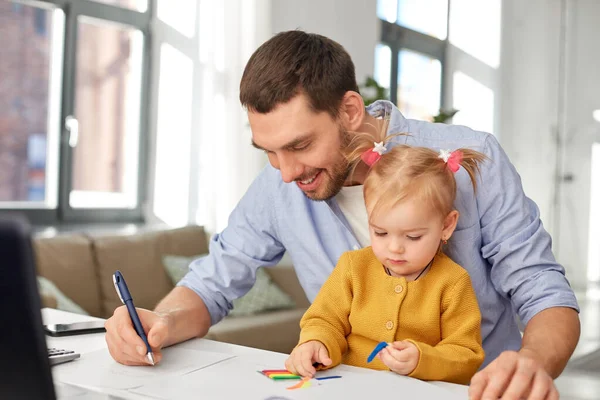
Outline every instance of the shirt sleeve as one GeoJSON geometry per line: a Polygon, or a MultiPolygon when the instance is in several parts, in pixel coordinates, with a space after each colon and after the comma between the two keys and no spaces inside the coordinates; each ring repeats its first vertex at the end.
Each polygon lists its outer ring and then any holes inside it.
{"type": "Polygon", "coordinates": [[[485,152],[489,159],[482,164],[482,179],[477,188],[477,202],[479,210],[482,238],[482,254],[492,265],[491,280],[496,290],[504,296],[510,299],[521,320],[525,325],[537,313],[551,307],[569,307],[579,311],[576,298],[565,275],[565,270],[555,259],[551,249],[551,237],[543,227],[537,205],[525,195],[518,173],[493,135],[486,135],[485,152]]]}
{"type": "Polygon", "coordinates": [[[409,376],[424,380],[437,380],[467,385],[484,360],[484,352],[482,345],[480,325],[481,325],[481,316],[475,293],[472,287],[469,275],[465,272],[458,280],[452,289],[442,299],[442,313],[440,317],[441,325],[441,341],[435,346],[412,340],[408,340],[417,346],[420,352],[420,357],[417,366],[409,376]]]}
{"type": "Polygon", "coordinates": [[[339,365],[348,348],[346,337],[350,334],[351,328],[349,320],[350,308],[352,300],[352,280],[350,268],[350,257],[348,253],[344,253],[340,258],[337,265],[320,290],[314,301],[302,318],[300,324],[301,330],[299,344],[314,340],[322,342],[326,347],[332,362],[329,368],[339,365]]]}
{"type": "Polygon", "coordinates": [[[209,245],[209,255],[194,261],[190,266],[190,270],[178,284],[192,290],[200,296],[210,313],[212,326],[220,321],[232,308],[232,301],[242,296],[250,290],[256,279],[256,272],[259,267],[275,265],[283,256],[285,249],[278,239],[276,228],[276,215],[271,198],[274,185],[267,166],[251,185],[229,217],[227,227],[219,234],[212,236],[209,245]]]}

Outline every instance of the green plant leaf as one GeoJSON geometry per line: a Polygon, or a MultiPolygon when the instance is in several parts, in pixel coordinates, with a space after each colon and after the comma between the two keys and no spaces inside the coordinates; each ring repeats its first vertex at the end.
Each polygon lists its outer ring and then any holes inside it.
{"type": "MultiPolygon", "coordinates": [[[[367,76],[364,82],[359,87],[366,107],[367,106],[378,100],[389,100],[389,90],[378,83],[373,77],[367,76]]],[[[454,109],[446,110],[440,109],[438,114],[432,117],[432,121],[436,123],[445,123],[451,119],[459,110],[454,109]]]]}
{"type": "Polygon", "coordinates": [[[446,121],[450,120],[459,110],[454,109],[448,110],[446,110],[440,109],[439,114],[433,117],[433,122],[436,123],[446,123],[446,121]]]}

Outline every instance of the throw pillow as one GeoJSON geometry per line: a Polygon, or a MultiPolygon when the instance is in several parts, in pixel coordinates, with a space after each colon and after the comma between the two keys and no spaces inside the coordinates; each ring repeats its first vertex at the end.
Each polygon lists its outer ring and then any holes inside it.
{"type": "MultiPolygon", "coordinates": [[[[247,294],[233,301],[234,308],[229,313],[230,316],[240,316],[256,314],[261,312],[294,308],[296,304],[291,297],[280,289],[272,280],[268,274],[263,268],[258,268],[256,276],[256,281],[254,285],[247,294]]],[[[205,255],[206,254],[190,257],[167,255],[163,257],[163,263],[167,273],[175,286],[189,270],[189,266],[192,261],[205,255]]]]}
{"type": "Polygon", "coordinates": [[[86,311],[77,304],[63,293],[53,282],[44,277],[38,276],[37,278],[40,294],[44,294],[52,296],[57,300],[57,309],[84,315],[89,315],[86,311]]]}

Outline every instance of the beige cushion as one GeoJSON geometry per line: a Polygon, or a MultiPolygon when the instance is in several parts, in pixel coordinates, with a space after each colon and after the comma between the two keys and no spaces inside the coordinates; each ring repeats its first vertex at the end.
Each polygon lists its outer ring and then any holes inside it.
{"type": "Polygon", "coordinates": [[[290,266],[279,265],[274,267],[265,268],[275,284],[291,297],[295,303],[297,308],[308,308],[310,304],[302,287],[299,282],[294,268],[290,266]]]}
{"type": "Polygon", "coordinates": [[[228,317],[223,320],[211,328],[205,338],[235,344],[289,354],[296,345],[299,339],[300,330],[299,323],[306,309],[292,309],[294,310],[273,311],[250,316],[228,317]]]}
{"type": "Polygon", "coordinates": [[[94,244],[98,266],[99,283],[101,292],[104,317],[110,316],[121,303],[116,293],[112,280],[113,273],[117,270],[121,271],[128,285],[136,306],[149,309],[153,309],[162,298],[173,288],[173,284],[167,275],[163,266],[162,257],[167,254],[190,256],[207,252],[207,241],[204,229],[198,225],[176,229],[145,233],[129,236],[109,236],[94,238],[94,244]]]}
{"type": "Polygon", "coordinates": [[[38,238],[34,240],[34,247],[38,274],[50,280],[66,295],[91,315],[96,316],[101,316],[102,312],[99,288],[98,289],[96,270],[92,252],[91,241],[83,235],[65,235],[51,238],[38,238]]]}
{"type": "MultiPolygon", "coordinates": [[[[229,316],[241,316],[261,313],[261,312],[295,308],[295,303],[292,298],[275,284],[267,272],[262,268],[258,268],[256,272],[256,279],[254,284],[250,290],[243,296],[232,301],[233,305],[233,309],[229,312],[229,316]]],[[[163,257],[163,262],[165,269],[173,284],[176,285],[189,271],[189,267],[193,260],[207,256],[207,253],[190,257],[167,255],[163,257]]]]}

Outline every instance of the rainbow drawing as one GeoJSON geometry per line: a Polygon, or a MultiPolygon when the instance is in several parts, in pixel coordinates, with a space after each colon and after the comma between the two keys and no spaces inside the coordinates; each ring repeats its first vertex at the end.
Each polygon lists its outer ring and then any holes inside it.
{"type": "Polygon", "coordinates": [[[311,378],[301,378],[303,379],[299,382],[287,388],[289,390],[302,389],[311,387],[313,384],[311,378]]]}
{"type": "Polygon", "coordinates": [[[271,379],[276,380],[298,380],[302,379],[302,377],[298,375],[292,373],[284,369],[280,369],[278,370],[267,370],[257,371],[260,373],[266,376],[271,379]]]}

